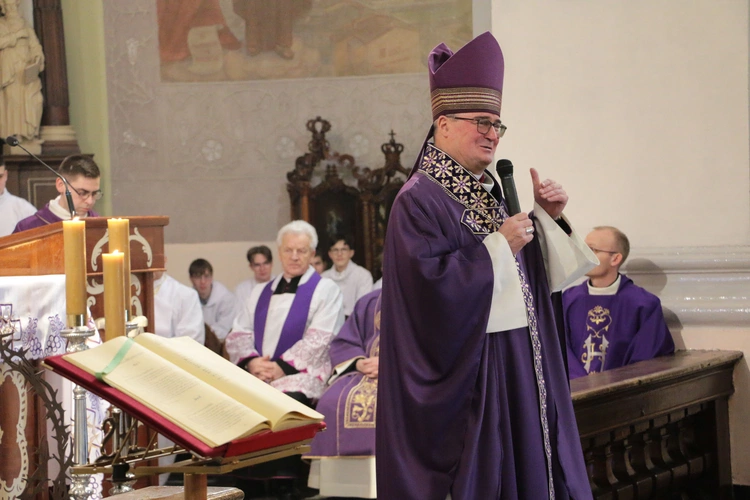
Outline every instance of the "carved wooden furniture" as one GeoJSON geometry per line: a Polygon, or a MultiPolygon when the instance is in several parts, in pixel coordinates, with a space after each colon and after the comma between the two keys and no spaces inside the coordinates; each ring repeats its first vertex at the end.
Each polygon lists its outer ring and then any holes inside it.
{"type": "Polygon", "coordinates": [[[377,169],[356,166],[353,156],[330,151],[325,135],[331,128],[330,122],[319,117],[308,121],[306,125],[312,136],[307,153],[297,158],[294,170],[287,173],[287,189],[290,194],[292,219],[303,219],[315,226],[319,236],[318,253],[324,256],[336,236],[342,234],[352,236],[355,241],[355,254],[353,260],[371,271],[376,280],[381,274],[378,258],[382,250],[390,208],[409,171],[402,166],[399,159],[404,146],[396,142],[392,130],[390,141],[380,147],[385,156],[385,165],[377,169]]]}
{"type": "MultiPolygon", "coordinates": [[[[131,273],[132,292],[131,305],[133,314],[146,316],[150,326],[154,326],[153,305],[153,290],[154,272],[165,270],[164,261],[164,239],[163,230],[170,218],[161,216],[130,217],[131,273]]],[[[0,268],[5,276],[18,276],[52,274],[63,274],[63,243],[62,223],[59,222],[0,238],[0,268]]],[[[107,226],[107,217],[86,218],[87,284],[88,302],[93,318],[103,317],[103,281],[102,254],[108,251],[107,226]]]]}
{"type": "Polygon", "coordinates": [[[572,396],[585,459],[595,499],[690,498],[732,498],[732,487],[728,414],[728,398],[733,392],[733,370],[743,353],[733,351],[680,351],[675,354],[576,379],[571,382],[572,396]]]}

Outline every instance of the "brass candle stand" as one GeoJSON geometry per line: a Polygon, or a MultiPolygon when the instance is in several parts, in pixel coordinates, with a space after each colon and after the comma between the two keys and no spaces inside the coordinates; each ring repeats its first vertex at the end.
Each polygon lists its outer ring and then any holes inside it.
{"type": "MultiPolygon", "coordinates": [[[[74,465],[82,465],[88,462],[88,433],[86,399],[86,390],[76,384],[73,389],[74,399],[74,433],[73,437],[74,465]]],[[[69,323],[75,326],[61,331],[60,336],[67,340],[66,353],[80,352],[87,349],[86,340],[95,334],[95,330],[85,325],[85,315],[69,316],[69,323]]],[[[93,497],[97,492],[89,474],[71,473],[70,497],[77,500],[85,500],[93,497]]]]}

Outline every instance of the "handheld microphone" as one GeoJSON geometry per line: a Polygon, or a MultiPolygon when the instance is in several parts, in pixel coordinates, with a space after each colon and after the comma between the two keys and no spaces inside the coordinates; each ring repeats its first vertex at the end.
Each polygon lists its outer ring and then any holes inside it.
{"type": "Polygon", "coordinates": [[[67,179],[49,165],[24,147],[15,136],[9,136],[5,138],[0,138],[0,142],[4,142],[13,147],[18,147],[27,153],[48,169],[59,178],[61,179],[65,187],[65,196],[72,220],[76,215],[75,208],[70,190],[71,187],[67,179]]]}
{"type": "Polygon", "coordinates": [[[499,176],[503,194],[508,210],[509,215],[512,216],[521,212],[520,205],[513,177],[513,165],[511,161],[507,159],[499,159],[496,165],[496,170],[499,176]]]}

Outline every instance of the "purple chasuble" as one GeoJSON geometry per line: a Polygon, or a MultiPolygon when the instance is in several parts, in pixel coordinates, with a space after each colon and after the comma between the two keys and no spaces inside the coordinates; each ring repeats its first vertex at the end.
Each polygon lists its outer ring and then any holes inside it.
{"type": "MultiPolygon", "coordinates": [[[[18,222],[13,232],[14,233],[58,222],[62,220],[50,210],[48,202],[43,208],[39,210],[34,214],[18,222]]],[[[87,211],[87,217],[98,217],[98,214],[92,210],[87,211]]]]}
{"type": "MultiPolygon", "coordinates": [[[[356,370],[352,370],[338,378],[322,395],[315,409],[323,414],[328,427],[326,432],[318,433],[311,444],[311,450],[307,457],[341,456],[375,456],[375,420],[378,380],[369,378],[356,370]]],[[[378,289],[367,294],[358,300],[352,313],[331,343],[330,355],[333,367],[357,357],[378,357],[380,345],[380,299],[382,290],[378,289]]]]}
{"type": "Polygon", "coordinates": [[[674,343],[665,321],[659,298],[635,284],[627,277],[621,274],[621,283],[615,295],[590,295],[587,282],[564,291],[563,298],[568,360],[571,379],[657,357],[674,353],[674,343]]]}
{"type": "Polygon", "coordinates": [[[482,241],[499,227],[505,217],[498,182],[490,195],[470,173],[433,145],[427,146],[419,168],[400,190],[391,210],[385,246],[376,438],[378,497],[390,499],[444,500],[449,492],[454,500],[497,499],[588,499],[592,497],[583,457],[541,251],[537,237],[524,247],[516,259],[530,326],[499,332],[486,332],[493,294],[494,272],[489,252],[482,241]]]}
{"type": "MultiPolygon", "coordinates": [[[[321,278],[317,273],[313,273],[306,283],[299,285],[289,312],[284,323],[276,349],[271,359],[276,360],[303,337],[313,294],[321,278]]],[[[264,333],[270,302],[273,292],[271,280],[264,288],[259,297],[255,312],[254,323],[255,347],[257,352],[262,356],[267,354],[262,351],[264,333]]]]}

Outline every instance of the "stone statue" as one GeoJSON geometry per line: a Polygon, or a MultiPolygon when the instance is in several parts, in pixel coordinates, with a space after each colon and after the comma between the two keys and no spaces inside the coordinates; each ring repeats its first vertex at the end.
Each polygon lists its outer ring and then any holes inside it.
{"type": "Polygon", "coordinates": [[[21,15],[18,9],[19,0],[0,0],[1,15],[0,20],[0,136],[16,135],[21,142],[33,142],[38,138],[43,104],[39,74],[44,68],[44,55],[40,44],[32,27],[21,15]]]}

